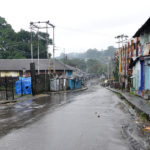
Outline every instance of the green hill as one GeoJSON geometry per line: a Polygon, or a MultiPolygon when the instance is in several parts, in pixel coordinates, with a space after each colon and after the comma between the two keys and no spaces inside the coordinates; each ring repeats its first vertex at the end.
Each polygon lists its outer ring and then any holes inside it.
{"type": "Polygon", "coordinates": [[[106,74],[106,73],[108,69],[112,72],[112,66],[115,50],[116,52],[116,48],[112,47],[114,46],[110,46],[105,50],[100,51],[96,49],[89,49],[84,53],[70,53],[66,55],[67,54],[62,53],[59,58],[60,59],[65,63],[74,67],[77,67],[83,70],[84,71],[91,73],[102,73],[106,74]],[[107,67],[109,66],[109,68],[107,67]],[[109,62],[109,65],[108,64],[109,62]]]}
{"type": "MultiPolygon", "coordinates": [[[[97,49],[89,49],[84,53],[68,53],[67,56],[68,59],[95,59],[102,63],[107,62],[112,58],[114,57],[114,54],[116,50],[116,48],[112,46],[109,46],[106,50],[102,50],[100,51],[97,49]]],[[[64,53],[63,53],[57,58],[60,59],[64,58],[64,53]]]]}

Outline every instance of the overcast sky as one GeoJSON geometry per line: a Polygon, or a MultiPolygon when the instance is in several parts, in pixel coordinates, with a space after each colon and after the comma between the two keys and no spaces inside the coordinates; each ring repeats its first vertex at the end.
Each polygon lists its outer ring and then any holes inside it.
{"type": "Polygon", "coordinates": [[[133,35],[150,16],[150,0],[88,0],[1,0],[0,5],[1,5],[0,12],[1,17],[4,17],[8,23],[12,25],[12,26],[15,31],[19,31],[21,28],[29,31],[29,25],[30,21],[46,21],[48,20],[56,26],[56,37],[55,35],[57,49],[56,54],[63,52],[64,48],[67,53],[72,52],[83,52],[90,48],[105,49],[111,45],[117,46],[115,43],[116,41],[114,37],[120,34],[126,34],[130,37],[134,36],[133,35]]]}

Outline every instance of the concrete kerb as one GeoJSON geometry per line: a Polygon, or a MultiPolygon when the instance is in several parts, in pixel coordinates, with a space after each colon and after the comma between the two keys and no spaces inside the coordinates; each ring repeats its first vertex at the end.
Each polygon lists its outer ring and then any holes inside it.
{"type": "Polygon", "coordinates": [[[128,102],[133,106],[134,106],[135,109],[141,112],[143,112],[149,116],[150,118],[150,107],[145,100],[141,98],[138,96],[133,96],[129,94],[121,92],[121,91],[106,87],[108,88],[105,89],[107,89],[118,94],[119,94],[126,99],[127,103],[128,102]]]}
{"type": "Polygon", "coordinates": [[[50,95],[44,94],[38,94],[40,95],[30,96],[26,95],[15,99],[16,100],[4,100],[0,101],[0,104],[15,103],[18,102],[22,102],[30,99],[35,100],[38,98],[48,96],[50,95]]]}
{"type": "Polygon", "coordinates": [[[82,87],[84,88],[73,90],[64,91],[54,92],[48,92],[41,94],[40,94],[33,96],[27,96],[29,95],[17,98],[14,100],[4,100],[0,101],[0,104],[14,103],[28,100],[30,99],[35,100],[42,97],[47,97],[51,95],[49,94],[56,94],[67,93],[76,92],[83,91],[88,89],[88,87],[82,87]]]}
{"type": "MultiPolygon", "coordinates": [[[[55,94],[68,93],[76,92],[83,91],[88,89],[88,87],[82,87],[84,88],[74,90],[60,91],[52,92],[48,92],[48,94],[55,94]]],[[[47,93],[47,92],[46,91],[46,93],[47,93]]]]}

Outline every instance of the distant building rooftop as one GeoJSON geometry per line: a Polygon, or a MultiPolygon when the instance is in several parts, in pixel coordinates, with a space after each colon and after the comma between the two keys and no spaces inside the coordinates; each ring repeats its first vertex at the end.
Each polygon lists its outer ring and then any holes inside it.
{"type": "MultiPolygon", "coordinates": [[[[26,70],[30,70],[30,63],[32,62],[31,59],[0,59],[0,70],[7,71],[17,71],[25,69],[26,70]]],[[[55,71],[56,70],[72,70],[72,68],[68,66],[57,60],[50,59],[52,60],[46,59],[40,59],[39,62],[39,70],[48,70],[49,66],[52,71],[54,69],[53,66],[55,66],[55,71]]],[[[33,62],[35,63],[36,71],[38,68],[38,59],[33,59],[33,62]]]]}

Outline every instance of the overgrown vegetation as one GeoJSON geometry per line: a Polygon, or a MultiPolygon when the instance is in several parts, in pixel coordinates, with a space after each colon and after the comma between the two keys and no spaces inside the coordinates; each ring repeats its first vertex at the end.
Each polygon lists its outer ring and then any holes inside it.
{"type": "Polygon", "coordinates": [[[130,94],[134,96],[138,96],[132,91],[130,91],[130,94]]]}
{"type": "Polygon", "coordinates": [[[117,96],[120,98],[123,96],[119,93],[117,93],[117,96]]]}
{"type": "Polygon", "coordinates": [[[130,106],[132,105],[126,100],[125,99],[125,103],[130,106]]]}
{"type": "Polygon", "coordinates": [[[149,120],[147,119],[149,118],[148,115],[143,112],[141,112],[140,117],[143,121],[149,120]]]}
{"type": "Polygon", "coordinates": [[[150,105],[150,100],[148,100],[147,104],[150,105]]]}

